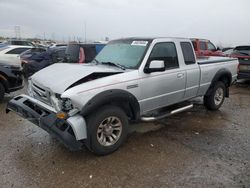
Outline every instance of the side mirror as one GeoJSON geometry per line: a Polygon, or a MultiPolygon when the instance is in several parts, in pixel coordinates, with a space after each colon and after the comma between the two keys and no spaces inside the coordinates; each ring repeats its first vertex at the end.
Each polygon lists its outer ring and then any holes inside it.
{"type": "Polygon", "coordinates": [[[144,72],[147,73],[157,72],[161,72],[165,71],[165,64],[163,60],[152,60],[146,68],[145,66],[144,72]]]}

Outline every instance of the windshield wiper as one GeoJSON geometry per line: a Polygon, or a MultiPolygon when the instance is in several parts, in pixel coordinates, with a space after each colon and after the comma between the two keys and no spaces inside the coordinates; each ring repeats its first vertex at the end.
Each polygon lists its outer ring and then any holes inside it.
{"type": "Polygon", "coordinates": [[[96,59],[93,59],[94,63],[95,61],[97,65],[98,64],[101,63],[96,59]]]}
{"type": "Polygon", "coordinates": [[[101,62],[102,64],[114,66],[121,68],[122,70],[126,70],[126,67],[120,64],[112,62],[101,62]]]}

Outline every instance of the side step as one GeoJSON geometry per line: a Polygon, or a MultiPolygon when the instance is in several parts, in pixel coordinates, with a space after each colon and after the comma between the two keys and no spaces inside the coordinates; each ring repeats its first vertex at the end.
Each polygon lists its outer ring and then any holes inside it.
{"type": "Polygon", "coordinates": [[[189,109],[193,108],[193,104],[189,104],[189,105],[175,109],[162,115],[156,116],[151,117],[145,116],[141,118],[142,121],[149,122],[165,118],[178,113],[185,111],[189,109]]]}

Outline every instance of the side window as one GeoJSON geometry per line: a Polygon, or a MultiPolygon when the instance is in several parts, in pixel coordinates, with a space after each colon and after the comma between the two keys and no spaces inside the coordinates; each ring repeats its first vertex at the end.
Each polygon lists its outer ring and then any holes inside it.
{"type": "Polygon", "coordinates": [[[150,55],[149,59],[150,61],[155,60],[163,60],[165,64],[166,69],[178,68],[179,67],[177,53],[176,48],[174,43],[170,42],[166,43],[159,43],[155,45],[150,55]]]}
{"type": "Polygon", "coordinates": [[[182,50],[185,63],[187,65],[195,64],[195,59],[194,52],[193,52],[191,44],[188,42],[181,42],[181,48],[182,50]]]}
{"type": "Polygon", "coordinates": [[[86,56],[86,63],[88,63],[92,61],[94,59],[96,55],[96,51],[95,46],[88,46],[84,48],[84,49],[86,56]]]}
{"type": "Polygon", "coordinates": [[[216,47],[210,42],[208,42],[208,50],[212,51],[216,51],[216,47]]]}
{"type": "Polygon", "coordinates": [[[18,54],[16,55],[23,53],[25,51],[30,50],[27,48],[16,48],[14,49],[9,51],[5,54],[18,54]]]}
{"type": "Polygon", "coordinates": [[[200,50],[206,50],[206,42],[200,41],[199,45],[200,43],[200,50]]]}
{"type": "Polygon", "coordinates": [[[192,41],[192,44],[195,51],[197,51],[197,45],[196,41],[192,41]]]}

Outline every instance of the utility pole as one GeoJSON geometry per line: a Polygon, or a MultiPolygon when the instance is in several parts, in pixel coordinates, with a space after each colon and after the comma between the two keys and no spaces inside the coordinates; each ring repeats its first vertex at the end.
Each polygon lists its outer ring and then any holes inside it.
{"type": "Polygon", "coordinates": [[[86,44],[87,40],[87,25],[85,20],[84,25],[84,33],[85,37],[84,35],[85,41],[86,44]]]}
{"type": "Polygon", "coordinates": [[[17,26],[14,26],[15,35],[16,39],[21,39],[21,30],[20,26],[16,25],[17,26]]]}

